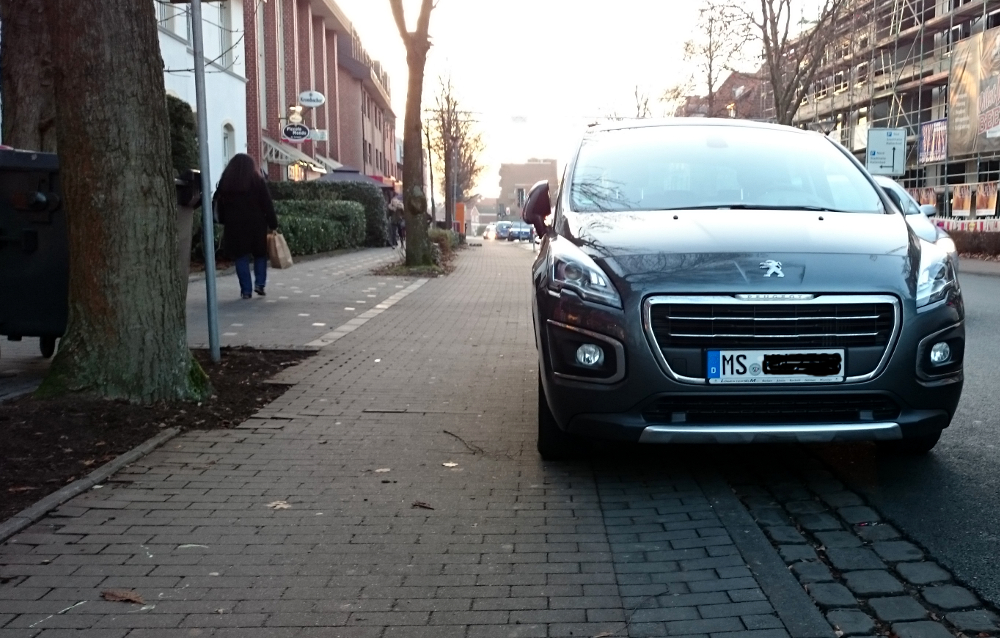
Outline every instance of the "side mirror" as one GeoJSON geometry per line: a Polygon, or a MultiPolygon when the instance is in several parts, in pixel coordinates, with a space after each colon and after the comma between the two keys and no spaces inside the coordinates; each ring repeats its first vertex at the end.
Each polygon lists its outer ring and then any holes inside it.
{"type": "Polygon", "coordinates": [[[932,217],[936,215],[937,209],[935,205],[929,204],[924,204],[919,207],[921,212],[928,217],[932,217]]]}
{"type": "Polygon", "coordinates": [[[530,189],[524,206],[522,210],[522,220],[527,223],[533,226],[539,236],[546,234],[545,220],[551,213],[551,203],[549,193],[549,186],[548,182],[543,180],[538,182],[530,189]]]}

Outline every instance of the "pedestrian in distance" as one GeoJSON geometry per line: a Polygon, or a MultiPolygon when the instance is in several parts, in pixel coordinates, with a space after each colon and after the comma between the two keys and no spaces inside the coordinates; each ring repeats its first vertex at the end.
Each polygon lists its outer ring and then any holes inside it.
{"type": "Polygon", "coordinates": [[[401,247],[405,248],[406,234],[406,224],[405,215],[401,215],[399,220],[398,233],[399,238],[401,247]]]}
{"type": "Polygon", "coordinates": [[[251,299],[253,291],[261,296],[265,295],[268,261],[267,237],[269,232],[277,229],[278,223],[273,203],[266,183],[250,155],[241,153],[234,156],[223,171],[213,198],[213,205],[219,222],[224,226],[223,239],[223,253],[234,260],[242,299],[251,299]],[[251,281],[251,260],[253,268],[253,278],[251,281]]]}

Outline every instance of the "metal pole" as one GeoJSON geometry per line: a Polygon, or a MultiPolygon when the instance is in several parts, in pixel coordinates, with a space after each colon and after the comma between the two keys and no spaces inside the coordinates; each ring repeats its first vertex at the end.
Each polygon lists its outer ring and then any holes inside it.
{"type": "Polygon", "coordinates": [[[202,187],[202,212],[203,246],[205,260],[208,326],[210,353],[213,362],[219,362],[221,358],[218,327],[216,281],[215,249],[208,142],[208,132],[204,65],[201,0],[192,0],[191,4],[193,49],[200,167],[202,187]]]}

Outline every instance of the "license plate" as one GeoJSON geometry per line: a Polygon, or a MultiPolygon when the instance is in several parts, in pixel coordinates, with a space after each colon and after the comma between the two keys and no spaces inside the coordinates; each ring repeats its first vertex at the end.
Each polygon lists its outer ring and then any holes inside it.
{"type": "Polygon", "coordinates": [[[723,383],[761,384],[778,383],[821,383],[840,382],[844,380],[844,349],[818,349],[814,350],[781,350],[763,351],[711,350],[707,352],[707,377],[710,383],[718,384],[723,383]]]}

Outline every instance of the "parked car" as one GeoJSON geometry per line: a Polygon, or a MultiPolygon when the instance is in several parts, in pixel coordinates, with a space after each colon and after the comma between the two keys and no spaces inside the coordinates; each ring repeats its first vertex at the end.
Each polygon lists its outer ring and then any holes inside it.
{"type": "Polygon", "coordinates": [[[930,451],[952,419],[962,391],[965,336],[963,300],[954,264],[944,246],[920,238],[869,174],[848,151],[820,134],[774,125],[744,121],[678,119],[671,122],[621,122],[587,130],[567,170],[550,228],[543,221],[551,214],[547,183],[531,188],[523,219],[546,233],[533,269],[532,306],[539,364],[538,450],[545,459],[571,455],[581,437],[655,444],[875,440],[912,453],[930,451]]]}
{"type": "Polygon", "coordinates": [[[507,236],[508,241],[530,241],[532,232],[531,231],[531,227],[527,224],[523,222],[515,222],[510,229],[507,236]]]}
{"type": "Polygon", "coordinates": [[[496,229],[496,239],[506,239],[513,222],[507,221],[497,222],[496,229]]]}
{"type": "Polygon", "coordinates": [[[926,241],[938,244],[943,249],[953,256],[957,268],[959,259],[957,250],[954,242],[946,231],[932,222],[929,218],[936,214],[936,208],[931,205],[919,205],[910,194],[897,182],[886,176],[873,176],[876,182],[891,198],[904,214],[908,224],[917,236],[926,241]]]}
{"type": "Polygon", "coordinates": [[[496,224],[491,223],[486,226],[482,236],[484,240],[492,240],[496,239],[496,224]]]}

